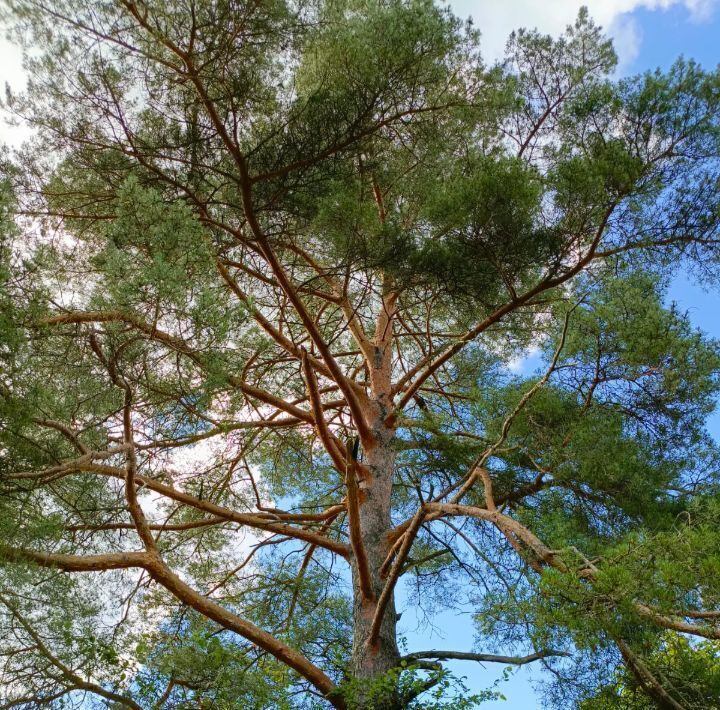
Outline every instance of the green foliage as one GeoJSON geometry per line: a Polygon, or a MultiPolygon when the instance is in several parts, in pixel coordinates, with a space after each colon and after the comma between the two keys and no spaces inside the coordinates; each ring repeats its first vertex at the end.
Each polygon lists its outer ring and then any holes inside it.
{"type": "Polygon", "coordinates": [[[401,699],[402,707],[413,709],[435,710],[472,710],[484,702],[504,699],[501,693],[492,689],[470,694],[462,679],[457,678],[444,669],[424,671],[404,661],[402,665],[386,674],[373,678],[370,683],[352,679],[341,684],[340,691],[350,710],[360,708],[371,710],[382,707],[389,695],[395,695],[401,699]],[[422,694],[422,700],[415,699],[422,694]]]}
{"type": "MultiPolygon", "coordinates": [[[[652,669],[657,673],[678,692],[685,707],[698,710],[703,709],[713,710],[720,706],[720,665],[718,660],[720,651],[717,642],[705,641],[694,644],[678,634],[669,633],[658,640],[648,655],[652,669]]],[[[652,710],[655,706],[637,686],[637,681],[626,672],[620,671],[612,682],[598,691],[596,695],[581,701],[578,707],[582,710],[652,710]]]]}
{"type": "Polygon", "coordinates": [[[271,660],[255,660],[250,651],[222,635],[205,621],[192,614],[189,619],[168,620],[158,631],[141,639],[136,646],[135,653],[143,671],[134,679],[144,703],[151,704],[158,701],[171,683],[168,701],[172,707],[187,708],[207,705],[228,710],[239,705],[256,710],[275,708],[285,710],[293,706],[286,701],[286,693],[291,680],[286,669],[271,660]]]}

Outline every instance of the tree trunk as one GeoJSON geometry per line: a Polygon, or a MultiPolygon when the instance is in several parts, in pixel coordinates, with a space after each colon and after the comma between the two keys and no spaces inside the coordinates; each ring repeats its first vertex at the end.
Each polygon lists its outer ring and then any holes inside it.
{"type": "Polygon", "coordinates": [[[364,599],[360,586],[357,564],[353,561],[353,612],[354,632],[351,671],[357,690],[350,702],[353,708],[379,710],[395,710],[403,707],[393,687],[387,689],[379,698],[372,682],[398,666],[400,657],[396,637],[397,622],[394,595],[387,605],[377,641],[370,645],[368,641],[379,598],[386,581],[380,574],[380,569],[389,551],[387,534],[391,527],[391,496],[395,460],[394,431],[385,426],[382,420],[384,407],[380,406],[373,429],[377,439],[377,445],[367,452],[364,462],[371,473],[361,485],[360,522],[362,541],[367,557],[373,595],[374,599],[364,599]]]}

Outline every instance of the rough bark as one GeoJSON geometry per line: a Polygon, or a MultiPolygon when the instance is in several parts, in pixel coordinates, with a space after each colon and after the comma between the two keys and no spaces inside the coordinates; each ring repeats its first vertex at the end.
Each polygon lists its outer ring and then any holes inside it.
{"type": "Polygon", "coordinates": [[[359,512],[361,537],[369,573],[372,598],[363,593],[355,560],[353,560],[353,610],[354,632],[351,671],[360,688],[359,697],[353,699],[358,708],[373,708],[377,710],[396,710],[403,706],[396,692],[390,691],[381,699],[374,697],[371,705],[367,696],[374,680],[399,666],[400,660],[396,634],[397,616],[393,593],[389,598],[384,610],[379,630],[372,639],[373,621],[376,615],[380,597],[388,580],[381,570],[390,550],[388,532],[392,529],[391,500],[395,461],[395,428],[385,422],[392,407],[391,362],[392,332],[392,318],[396,295],[388,291],[383,300],[383,306],[377,320],[373,359],[368,363],[372,397],[367,409],[367,418],[372,432],[373,444],[365,452],[366,477],[361,483],[359,512]]]}
{"type": "MultiPolygon", "coordinates": [[[[351,670],[354,679],[369,682],[359,684],[360,696],[356,700],[358,708],[370,707],[368,699],[362,695],[370,686],[371,682],[399,665],[400,657],[396,639],[397,618],[393,594],[387,604],[377,640],[373,644],[369,642],[373,620],[376,613],[378,601],[386,582],[380,571],[389,551],[387,533],[391,528],[390,505],[395,456],[392,431],[382,427],[382,431],[376,431],[378,443],[367,455],[365,460],[370,474],[361,487],[360,526],[362,540],[368,564],[373,597],[369,600],[362,592],[357,566],[353,559],[353,610],[354,634],[351,670]]],[[[373,707],[377,710],[394,710],[401,707],[399,700],[394,694],[388,694],[387,698],[380,701],[374,698],[373,707]]]]}

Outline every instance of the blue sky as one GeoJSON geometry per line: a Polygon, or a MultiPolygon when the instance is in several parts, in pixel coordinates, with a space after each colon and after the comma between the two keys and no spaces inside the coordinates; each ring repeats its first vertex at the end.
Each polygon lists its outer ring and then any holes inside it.
{"type": "MultiPolygon", "coordinates": [[[[570,0],[501,0],[455,0],[450,7],[463,18],[472,15],[486,42],[485,56],[489,59],[498,58],[509,31],[520,26],[533,27],[555,35],[574,19],[581,4],[589,6],[592,16],[614,36],[620,61],[619,74],[630,75],[658,68],[667,69],[679,55],[694,59],[708,69],[715,69],[720,61],[720,0],[675,2],[671,0],[587,0],[583,3],[570,0]]],[[[445,649],[491,651],[490,644],[475,643],[472,620],[469,614],[446,613],[436,620],[436,630],[420,626],[411,608],[403,613],[403,623],[411,650],[445,649]]],[[[712,336],[720,339],[720,303],[717,292],[705,291],[688,272],[677,278],[669,290],[668,301],[675,301],[682,310],[688,312],[692,322],[712,336]]],[[[497,687],[508,699],[481,705],[488,710],[539,710],[543,707],[540,695],[533,688],[533,682],[541,677],[541,670],[526,666],[517,671],[509,681],[497,687]]],[[[501,674],[502,668],[468,662],[456,662],[451,666],[456,675],[465,676],[468,689],[475,691],[490,687],[501,674]]],[[[716,414],[710,421],[710,431],[720,440],[720,415],[716,414]]],[[[531,367],[538,363],[531,360],[526,364],[531,367]]]]}

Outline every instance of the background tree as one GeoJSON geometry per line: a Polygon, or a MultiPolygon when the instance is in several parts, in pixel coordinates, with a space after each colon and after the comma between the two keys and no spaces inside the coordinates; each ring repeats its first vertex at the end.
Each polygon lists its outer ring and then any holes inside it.
{"type": "Polygon", "coordinates": [[[466,707],[491,695],[469,696],[442,669],[448,659],[545,664],[555,677],[547,701],[601,708],[611,695],[673,709],[718,707],[716,669],[720,614],[717,451],[703,428],[718,390],[719,350],[663,299],[672,270],[684,266],[713,279],[718,257],[720,76],[679,61],[670,72],[612,81],[616,55],[584,11],[558,41],[522,30],[510,38],[504,63],[488,68],[480,60],[478,33],[430,2],[83,2],[9,2],[15,35],[30,47],[28,91],[7,99],[8,108],[36,129],[36,138],[7,162],[2,204],[0,460],[4,707],[97,703],[120,707],[466,707]],[[516,650],[513,657],[458,649],[401,652],[395,594],[404,577],[411,602],[431,613],[466,599],[474,605],[481,647],[516,650]],[[530,347],[541,348],[546,363],[535,376],[519,376],[510,363],[530,347]]]}

